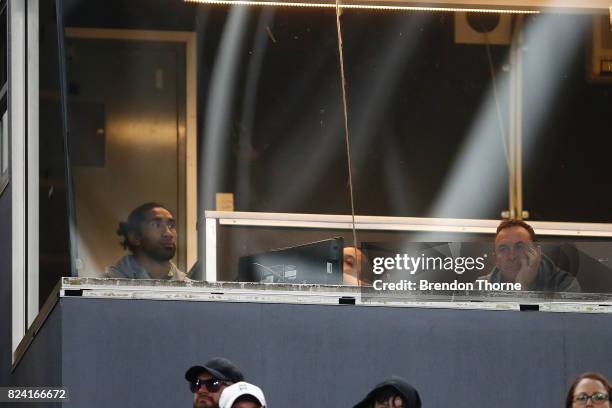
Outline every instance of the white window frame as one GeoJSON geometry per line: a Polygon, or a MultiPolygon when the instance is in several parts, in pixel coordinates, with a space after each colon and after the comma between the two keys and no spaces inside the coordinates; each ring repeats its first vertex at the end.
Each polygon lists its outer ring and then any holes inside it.
{"type": "Polygon", "coordinates": [[[9,59],[8,80],[9,88],[7,106],[9,114],[9,128],[11,143],[11,155],[12,201],[11,205],[12,209],[12,341],[13,363],[16,357],[15,352],[26,332],[26,301],[28,297],[26,293],[26,283],[27,249],[26,240],[27,236],[26,183],[26,58],[26,31],[27,13],[25,0],[15,0],[8,3],[9,59]]]}

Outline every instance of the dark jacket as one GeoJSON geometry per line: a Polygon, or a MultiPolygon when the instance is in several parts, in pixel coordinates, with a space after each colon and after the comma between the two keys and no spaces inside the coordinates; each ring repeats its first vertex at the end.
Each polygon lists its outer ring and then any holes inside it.
{"type": "Polygon", "coordinates": [[[421,399],[416,389],[406,382],[403,378],[396,376],[385,378],[381,383],[377,384],[373,390],[360,402],[352,408],[369,408],[371,407],[376,397],[379,390],[385,387],[391,387],[406,400],[406,408],[421,408],[421,399]]]}

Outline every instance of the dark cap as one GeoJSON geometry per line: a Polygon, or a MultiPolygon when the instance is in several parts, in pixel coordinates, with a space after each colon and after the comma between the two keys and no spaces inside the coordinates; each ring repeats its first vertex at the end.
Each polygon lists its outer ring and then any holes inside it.
{"type": "Polygon", "coordinates": [[[377,396],[378,392],[383,388],[389,387],[395,390],[398,394],[402,396],[406,402],[406,408],[421,408],[421,399],[416,389],[406,382],[403,378],[396,376],[392,376],[387,378],[382,382],[376,385],[374,389],[360,402],[352,408],[365,408],[370,406],[373,401],[377,396]]]}
{"type": "Polygon", "coordinates": [[[213,378],[224,381],[234,382],[238,382],[244,379],[243,375],[237,366],[229,360],[224,358],[213,358],[207,362],[202,366],[193,366],[186,371],[185,375],[185,379],[190,382],[194,382],[201,373],[206,372],[210,374],[213,378]]]}

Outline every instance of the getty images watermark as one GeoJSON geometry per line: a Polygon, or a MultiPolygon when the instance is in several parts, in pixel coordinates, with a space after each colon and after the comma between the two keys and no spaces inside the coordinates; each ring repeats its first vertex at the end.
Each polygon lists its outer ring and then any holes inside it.
{"type": "MultiPolygon", "coordinates": [[[[373,272],[375,276],[380,278],[385,273],[391,271],[413,275],[418,272],[435,271],[454,271],[458,276],[468,271],[483,272],[487,255],[476,257],[456,257],[426,256],[422,254],[416,257],[405,254],[397,254],[393,257],[373,257],[373,272]]],[[[465,291],[479,290],[484,291],[516,291],[521,290],[521,283],[492,283],[485,279],[478,279],[473,282],[460,282],[456,280],[449,282],[434,282],[424,279],[416,281],[405,279],[400,279],[394,282],[383,281],[382,279],[373,279],[373,289],[379,291],[454,291],[458,290],[465,291]]]]}

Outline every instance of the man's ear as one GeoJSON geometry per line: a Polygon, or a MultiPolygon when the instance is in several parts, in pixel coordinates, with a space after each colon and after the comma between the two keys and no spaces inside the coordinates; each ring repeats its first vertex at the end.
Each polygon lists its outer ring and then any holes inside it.
{"type": "Polygon", "coordinates": [[[127,236],[128,242],[129,242],[131,246],[140,246],[141,242],[141,238],[139,234],[138,233],[134,231],[130,231],[127,236]]]}

